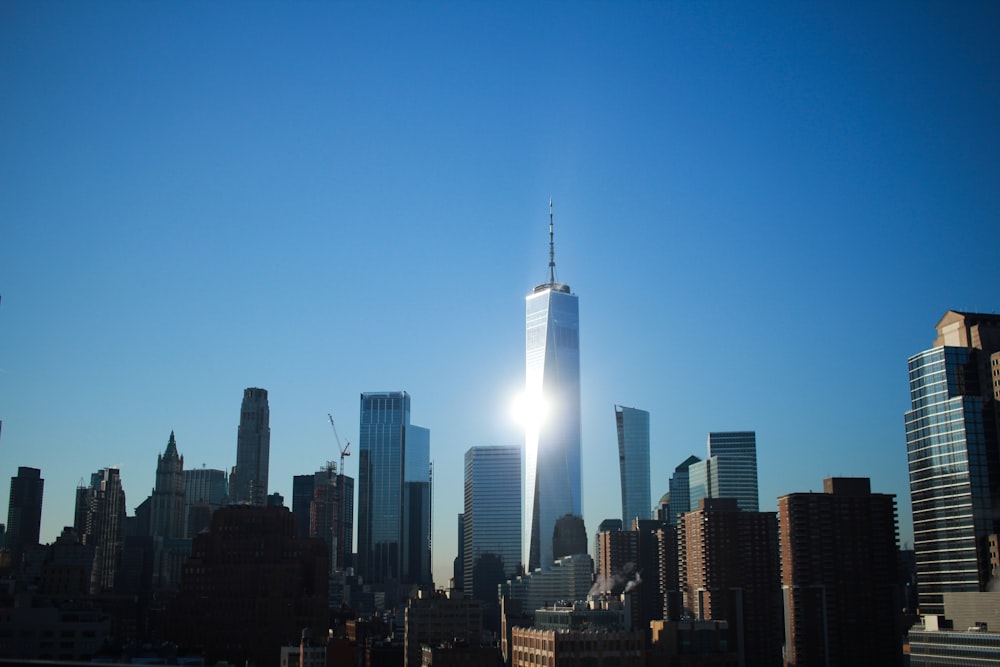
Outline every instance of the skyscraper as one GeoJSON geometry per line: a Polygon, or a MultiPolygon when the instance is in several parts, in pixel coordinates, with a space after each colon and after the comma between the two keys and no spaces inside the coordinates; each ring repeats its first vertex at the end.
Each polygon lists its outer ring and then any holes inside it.
{"type": "Polygon", "coordinates": [[[334,462],[329,462],[326,466],[311,476],[295,476],[293,490],[293,512],[300,531],[300,536],[322,539],[328,545],[330,573],[342,571],[352,564],[353,538],[353,501],[354,479],[338,472],[334,462]],[[304,503],[301,496],[309,488],[309,498],[304,503]],[[300,524],[299,512],[305,513],[304,527],[300,524]]]}
{"type": "Polygon", "coordinates": [[[579,326],[578,300],[568,285],[556,282],[555,275],[552,206],[550,199],[549,252],[549,281],[537,286],[526,298],[526,385],[525,390],[526,418],[526,471],[524,541],[529,569],[549,567],[553,562],[552,542],[556,521],[566,514],[581,516],[581,436],[579,326]]]}
{"type": "Polygon", "coordinates": [[[405,392],[371,392],[361,394],[358,514],[358,568],[366,583],[381,584],[430,584],[431,494],[430,483],[429,430],[410,424],[410,396],[405,392]]]}
{"type": "Polygon", "coordinates": [[[698,620],[721,619],[729,621],[741,656],[741,665],[781,665],[782,626],[778,529],[776,513],[740,510],[735,498],[702,498],[695,509],[679,518],[677,532],[679,585],[683,594],[684,608],[698,620]]]}
{"type": "Polygon", "coordinates": [[[172,430],[164,454],[158,456],[155,484],[151,499],[150,533],[155,537],[170,538],[185,538],[185,520],[184,511],[185,503],[183,457],[178,454],[174,433],[172,430]]]}
{"type": "Polygon", "coordinates": [[[11,478],[7,524],[6,529],[6,544],[15,567],[19,567],[24,549],[38,544],[39,540],[44,483],[37,468],[19,467],[17,476],[11,478]]]}
{"type": "MultiPolygon", "coordinates": [[[[670,516],[669,520],[672,525],[676,525],[678,517],[690,511],[692,506],[690,500],[690,466],[700,461],[699,457],[692,455],[677,466],[669,482],[670,516]]],[[[695,501],[694,507],[698,506],[695,501]]]]}
{"type": "Polygon", "coordinates": [[[689,468],[689,486],[690,508],[697,507],[698,501],[703,498],[735,498],[741,511],[758,511],[758,493],[755,431],[742,431],[740,432],[713,432],[708,435],[708,459],[692,464],[689,468]]]}
{"type": "Polygon", "coordinates": [[[794,493],[778,498],[778,517],[780,532],[782,584],[785,613],[785,648],[788,665],[856,664],[895,665],[902,663],[900,596],[898,591],[895,498],[890,494],[872,494],[868,478],[830,478],[823,481],[824,493],[794,493]]]}
{"type": "Polygon", "coordinates": [[[905,413],[906,435],[915,547],[921,613],[943,614],[943,593],[984,591],[990,579],[988,536],[1000,532],[1000,443],[1000,316],[948,310],[936,326],[938,334],[932,348],[911,357],[908,363],[912,409],[905,413]]]}
{"type": "Polygon", "coordinates": [[[262,506],[267,504],[270,433],[268,395],[267,390],[258,388],[246,388],[242,402],[237,444],[237,462],[230,480],[230,492],[232,501],[236,503],[246,503],[262,506]]]}
{"type": "Polygon", "coordinates": [[[479,597],[482,582],[477,581],[477,562],[488,553],[495,556],[503,563],[503,577],[498,581],[491,581],[492,591],[489,602],[496,602],[496,585],[515,574],[522,555],[521,522],[521,448],[514,446],[498,447],[472,447],[465,452],[463,535],[463,579],[466,597],[479,597]]]}
{"type": "Polygon", "coordinates": [[[124,546],[125,508],[126,500],[118,468],[103,468],[91,476],[91,484],[87,487],[78,487],[75,512],[76,530],[85,545],[95,547],[95,552],[90,583],[91,592],[96,593],[111,590],[114,586],[124,546]]]}
{"type": "Polygon", "coordinates": [[[185,535],[192,539],[200,530],[209,528],[211,513],[223,506],[228,494],[228,486],[225,471],[216,469],[203,468],[197,469],[190,469],[183,472],[184,482],[185,504],[184,511],[186,530],[185,535]],[[195,508],[195,519],[191,520],[192,508],[195,508]]]}
{"type": "Polygon", "coordinates": [[[629,525],[635,519],[645,520],[651,517],[651,505],[649,451],[650,446],[649,415],[647,411],[616,405],[615,410],[619,455],[623,525],[629,525]]]}

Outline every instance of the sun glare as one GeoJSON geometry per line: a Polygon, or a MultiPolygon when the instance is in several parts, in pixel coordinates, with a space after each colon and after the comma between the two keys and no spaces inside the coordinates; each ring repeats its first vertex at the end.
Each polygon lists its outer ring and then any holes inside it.
{"type": "Polygon", "coordinates": [[[512,417],[521,425],[525,428],[537,428],[544,420],[548,412],[548,407],[546,402],[542,396],[534,393],[530,396],[525,391],[516,396],[512,403],[511,410],[512,417]]]}

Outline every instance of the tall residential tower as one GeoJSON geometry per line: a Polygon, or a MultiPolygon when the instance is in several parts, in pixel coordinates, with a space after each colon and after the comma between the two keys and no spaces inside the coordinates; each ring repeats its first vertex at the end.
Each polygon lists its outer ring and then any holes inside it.
{"type": "Polygon", "coordinates": [[[548,568],[553,564],[553,537],[557,520],[566,515],[582,516],[581,489],[581,430],[579,328],[578,300],[567,285],[555,281],[552,204],[550,199],[549,252],[549,281],[537,286],[526,298],[526,376],[525,401],[529,415],[526,426],[526,470],[524,540],[529,570],[539,567],[548,568]]]}
{"type": "Polygon", "coordinates": [[[985,591],[991,577],[988,539],[1000,531],[1000,412],[1000,315],[948,311],[936,325],[938,334],[932,348],[909,358],[909,377],[912,409],[905,413],[907,449],[918,582],[922,614],[943,614],[943,593],[985,591]]]}
{"type": "Polygon", "coordinates": [[[237,453],[237,462],[230,480],[230,493],[232,502],[263,506],[267,504],[270,435],[268,394],[267,390],[258,388],[246,388],[244,393],[238,430],[237,453]]]}
{"type": "Polygon", "coordinates": [[[651,515],[651,505],[649,451],[650,446],[649,415],[647,411],[616,405],[615,410],[620,470],[623,525],[630,525],[634,519],[647,520],[651,515]]]}

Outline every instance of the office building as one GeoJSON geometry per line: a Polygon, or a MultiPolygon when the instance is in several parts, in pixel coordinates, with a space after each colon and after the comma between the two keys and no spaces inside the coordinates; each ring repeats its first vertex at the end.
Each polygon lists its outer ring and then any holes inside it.
{"type": "Polygon", "coordinates": [[[552,542],[556,521],[564,515],[582,516],[581,489],[581,440],[579,318],[578,300],[568,285],[556,282],[555,271],[552,214],[552,205],[550,200],[549,251],[549,281],[537,286],[526,298],[526,447],[525,452],[526,470],[524,540],[528,570],[550,567],[554,560],[552,542]]]}
{"type": "Polygon", "coordinates": [[[298,537],[291,513],[287,508],[238,505],[221,508],[213,514],[211,529],[194,537],[191,557],[184,568],[179,592],[171,602],[167,614],[167,635],[184,651],[196,650],[205,657],[206,665],[226,661],[232,664],[274,665],[279,661],[281,645],[291,637],[299,637],[303,628],[309,628],[313,637],[326,636],[329,625],[327,560],[325,546],[318,540],[298,537]]]}
{"type": "Polygon", "coordinates": [[[521,448],[514,446],[499,447],[472,447],[465,452],[463,531],[463,577],[465,597],[471,597],[495,605],[497,601],[497,586],[517,572],[522,553],[521,528],[521,448]],[[503,567],[486,581],[479,581],[486,572],[476,566],[484,556],[494,556],[503,567]]]}
{"type": "Polygon", "coordinates": [[[125,532],[126,501],[119,470],[111,466],[92,474],[90,486],[78,487],[76,496],[75,529],[83,544],[94,548],[94,556],[90,582],[91,593],[99,593],[113,590],[124,547],[125,532]]]}
{"type": "Polygon", "coordinates": [[[735,498],[740,510],[757,512],[758,508],[758,493],[755,431],[743,431],[741,432],[713,432],[708,435],[708,456],[706,460],[693,463],[689,468],[689,489],[690,507],[694,509],[701,498],[735,498]]]}
{"type": "Polygon", "coordinates": [[[650,468],[649,463],[650,441],[649,412],[616,404],[615,414],[619,459],[622,506],[622,520],[624,525],[630,525],[634,519],[646,520],[651,518],[650,468]]]}
{"type": "Polygon", "coordinates": [[[946,592],[941,594],[942,615],[924,615],[919,623],[908,630],[910,667],[924,667],[983,666],[1000,664],[1000,606],[997,599],[1000,592],[946,592]]]}
{"type": "Polygon", "coordinates": [[[11,478],[6,533],[6,546],[11,556],[11,561],[16,569],[20,567],[24,550],[38,544],[39,540],[44,484],[39,468],[19,467],[17,475],[11,478]]]}
{"type": "Polygon", "coordinates": [[[942,594],[949,592],[975,592],[985,590],[990,578],[988,535],[1000,533],[1000,442],[1000,316],[952,311],[948,311],[936,325],[937,335],[932,347],[908,360],[911,409],[905,413],[906,438],[921,614],[942,614],[942,594]]]}
{"type": "Polygon", "coordinates": [[[157,457],[157,465],[155,483],[151,498],[150,532],[152,536],[170,539],[185,537],[185,516],[184,512],[185,502],[183,459],[178,452],[173,430],[171,432],[165,452],[157,457]]]}
{"type": "Polygon", "coordinates": [[[511,667],[536,667],[540,665],[555,667],[574,667],[580,665],[615,665],[619,667],[646,667],[647,661],[644,638],[644,632],[640,629],[606,628],[588,626],[577,629],[570,629],[562,627],[534,628],[512,627],[511,667]]]}
{"type": "Polygon", "coordinates": [[[512,578],[503,585],[502,592],[507,599],[520,602],[521,608],[525,613],[533,615],[535,610],[559,600],[574,601],[585,600],[592,587],[594,566],[593,560],[589,554],[580,554],[556,560],[547,571],[540,568],[532,572],[512,578]]]}
{"type": "Polygon", "coordinates": [[[358,569],[366,583],[391,585],[430,584],[431,495],[430,482],[429,430],[410,423],[410,396],[405,392],[361,393],[360,425],[358,515],[358,569]]]}
{"type": "Polygon", "coordinates": [[[676,525],[678,517],[689,511],[692,507],[690,500],[690,466],[702,460],[698,456],[691,455],[675,468],[674,472],[669,481],[668,493],[669,499],[669,509],[670,523],[676,525]]]}
{"type": "Polygon", "coordinates": [[[794,493],[778,498],[778,518],[780,530],[782,589],[784,605],[786,659],[791,665],[858,664],[894,665],[902,661],[901,597],[898,588],[898,562],[895,497],[887,494],[872,494],[868,478],[830,478],[823,481],[824,493],[794,493]]]}
{"type": "Polygon", "coordinates": [[[270,438],[268,393],[266,389],[248,388],[244,390],[237,441],[237,462],[230,479],[231,502],[265,506],[268,501],[268,481],[270,438]]]}
{"type": "Polygon", "coordinates": [[[690,616],[698,620],[727,620],[743,664],[763,667],[781,665],[782,615],[777,517],[773,512],[741,511],[734,498],[701,498],[697,509],[680,517],[678,525],[678,556],[679,586],[683,594],[683,606],[690,616]]]}
{"type": "Polygon", "coordinates": [[[191,538],[203,529],[207,529],[210,524],[211,513],[223,506],[228,496],[228,488],[227,477],[223,470],[203,468],[197,469],[191,469],[183,471],[184,485],[184,513],[186,525],[185,536],[191,538]],[[194,515],[192,520],[192,510],[194,515]]]}
{"type": "Polygon", "coordinates": [[[483,629],[481,605],[478,601],[448,596],[439,592],[429,593],[422,592],[419,596],[408,600],[404,615],[404,667],[412,667],[421,665],[422,659],[421,645],[434,645],[444,642],[459,642],[469,645],[478,645],[482,636],[483,629]]]}
{"type": "Polygon", "coordinates": [[[458,553],[453,564],[453,577],[452,586],[455,590],[464,591],[465,544],[465,539],[464,512],[457,515],[457,547],[458,553]]]}

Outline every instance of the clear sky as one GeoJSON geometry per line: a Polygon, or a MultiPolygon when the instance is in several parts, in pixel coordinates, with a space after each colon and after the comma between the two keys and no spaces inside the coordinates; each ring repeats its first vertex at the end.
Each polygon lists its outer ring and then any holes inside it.
{"type": "Polygon", "coordinates": [[[72,519],[74,487],[102,466],[120,466],[130,513],[152,490],[156,461],[173,429],[187,467],[234,465],[240,402],[245,386],[270,390],[271,488],[291,499],[291,480],[338,456],[326,413],[333,413],[342,440],[357,441],[360,392],[406,389],[412,396],[412,422],[430,428],[434,464],[434,575],[444,585],[456,552],[455,515],[462,510],[463,454],[470,446],[520,444],[523,438],[508,409],[524,377],[524,296],[547,276],[548,199],[554,199],[557,275],[580,297],[585,521],[591,537],[601,519],[620,515],[614,403],[650,411],[653,505],[678,462],[704,453],[709,430],[757,430],[761,509],[774,510],[779,494],[820,489],[827,475],[870,475],[875,491],[898,494],[902,540],[911,539],[903,420],[908,404],[906,357],[931,346],[937,321],[948,308],[994,313],[1000,306],[1000,3],[705,3],[3,2],[0,9],[0,504],[18,465],[40,467],[45,481],[42,538],[50,542],[72,519]]]}

